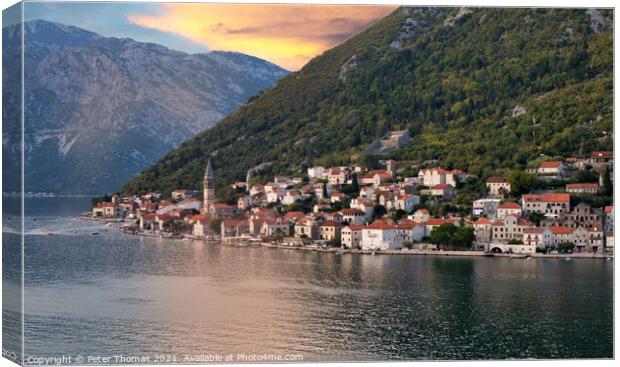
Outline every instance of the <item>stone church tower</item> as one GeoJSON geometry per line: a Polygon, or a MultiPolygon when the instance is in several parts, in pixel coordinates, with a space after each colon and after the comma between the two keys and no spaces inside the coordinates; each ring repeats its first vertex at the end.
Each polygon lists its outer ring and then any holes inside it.
{"type": "Polygon", "coordinates": [[[215,215],[214,201],[215,203],[214,175],[211,161],[209,158],[208,162],[203,180],[203,214],[215,215]]]}

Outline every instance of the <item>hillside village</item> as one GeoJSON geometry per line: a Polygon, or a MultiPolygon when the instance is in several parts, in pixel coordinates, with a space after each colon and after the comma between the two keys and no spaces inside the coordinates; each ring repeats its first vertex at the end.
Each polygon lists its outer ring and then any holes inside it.
{"type": "Polygon", "coordinates": [[[93,218],[123,220],[122,230],[128,233],[152,236],[201,239],[219,239],[227,243],[268,243],[283,246],[318,248],[335,248],[366,251],[417,251],[464,250],[494,253],[531,254],[538,252],[549,253],[613,253],[613,209],[612,205],[613,152],[602,151],[583,158],[568,157],[560,160],[545,160],[536,167],[522,171],[509,171],[506,176],[478,177],[458,169],[445,169],[439,166],[419,167],[399,167],[399,163],[393,160],[377,161],[374,168],[358,165],[331,167],[315,166],[295,177],[275,176],[271,181],[262,183],[234,182],[228,187],[236,199],[236,204],[219,202],[215,196],[215,172],[209,160],[205,171],[203,193],[182,188],[166,193],[151,192],[143,195],[116,195],[92,207],[93,218]]]}

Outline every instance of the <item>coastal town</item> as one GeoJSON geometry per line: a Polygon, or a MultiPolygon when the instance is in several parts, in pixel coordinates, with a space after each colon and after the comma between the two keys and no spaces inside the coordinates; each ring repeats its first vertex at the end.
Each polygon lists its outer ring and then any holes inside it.
{"type": "Polygon", "coordinates": [[[275,176],[268,182],[252,182],[249,173],[247,181],[230,183],[229,191],[233,192],[236,202],[219,202],[215,193],[216,172],[209,159],[205,170],[202,192],[180,188],[167,193],[151,192],[141,195],[116,194],[95,204],[89,216],[95,220],[122,221],[121,231],[135,235],[220,241],[226,244],[266,244],[271,246],[314,249],[333,249],[364,252],[408,253],[442,251],[465,251],[483,254],[589,254],[609,256],[613,254],[613,207],[611,202],[613,179],[613,151],[596,151],[585,157],[543,159],[537,166],[520,171],[510,170],[503,176],[478,177],[453,167],[449,169],[437,165],[419,166],[411,165],[403,166],[395,160],[376,160],[371,167],[360,164],[332,167],[312,166],[292,177],[275,176]]]}

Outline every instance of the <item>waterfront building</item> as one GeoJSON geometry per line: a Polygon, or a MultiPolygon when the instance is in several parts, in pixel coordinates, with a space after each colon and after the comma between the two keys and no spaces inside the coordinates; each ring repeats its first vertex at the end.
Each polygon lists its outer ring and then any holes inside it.
{"type": "Polygon", "coordinates": [[[508,242],[512,240],[518,241],[522,240],[524,230],[527,228],[535,227],[534,223],[526,219],[516,215],[508,215],[500,220],[496,220],[492,225],[492,242],[508,242]]]}
{"type": "Polygon", "coordinates": [[[529,246],[534,246],[538,248],[544,248],[551,245],[551,232],[549,228],[539,227],[528,227],[523,230],[523,237],[522,241],[524,245],[529,246]]]}
{"type": "Polygon", "coordinates": [[[425,234],[425,228],[424,224],[415,222],[412,220],[406,219],[400,221],[397,226],[396,240],[402,243],[402,241],[420,242],[425,234]]]}
{"type": "Polygon", "coordinates": [[[360,225],[350,225],[345,227],[341,231],[341,242],[343,246],[350,248],[354,248],[361,247],[362,235],[362,229],[366,226],[360,225]]]}
{"type": "Polygon", "coordinates": [[[319,228],[317,222],[310,216],[306,216],[298,219],[295,224],[294,228],[295,232],[295,238],[308,238],[314,240],[319,239],[319,228]]]}
{"type": "Polygon", "coordinates": [[[481,218],[474,222],[473,225],[476,239],[475,240],[476,244],[482,245],[487,244],[491,242],[492,228],[492,221],[486,218],[481,218]]]}
{"type": "Polygon", "coordinates": [[[123,212],[122,208],[118,205],[111,202],[101,202],[93,207],[92,212],[92,216],[98,218],[114,218],[121,217],[123,212]]]}
{"type": "Polygon", "coordinates": [[[245,234],[249,234],[249,220],[244,218],[240,219],[231,219],[222,221],[221,226],[221,238],[228,237],[239,237],[245,234]]]}
{"type": "Polygon", "coordinates": [[[378,220],[362,229],[362,237],[361,246],[363,250],[388,250],[400,248],[400,243],[398,242],[396,237],[397,233],[397,226],[389,221],[378,220]]]}
{"type": "Polygon", "coordinates": [[[329,220],[319,226],[319,238],[322,240],[339,241],[341,237],[341,230],[343,226],[340,222],[329,220]]]}

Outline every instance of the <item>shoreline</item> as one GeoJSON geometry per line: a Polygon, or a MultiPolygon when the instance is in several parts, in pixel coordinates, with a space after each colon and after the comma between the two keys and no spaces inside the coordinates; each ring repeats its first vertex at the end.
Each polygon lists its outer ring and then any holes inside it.
{"type": "Polygon", "coordinates": [[[330,253],[337,255],[351,254],[354,255],[368,255],[372,256],[376,255],[417,256],[438,256],[461,257],[492,257],[505,258],[524,259],[528,257],[543,259],[556,259],[560,258],[569,259],[614,259],[613,254],[582,253],[562,254],[545,254],[541,253],[527,254],[491,253],[481,251],[465,250],[461,251],[457,250],[385,250],[381,251],[361,250],[355,250],[336,248],[329,248],[325,249],[308,246],[294,246],[278,244],[264,242],[259,239],[254,239],[256,244],[246,243],[251,238],[239,239],[244,242],[230,243],[230,237],[228,240],[219,238],[205,238],[200,236],[190,235],[169,235],[165,236],[160,233],[154,233],[136,232],[120,228],[119,232],[126,235],[140,236],[154,238],[181,240],[203,241],[209,243],[217,243],[222,246],[239,247],[258,247],[298,251],[308,251],[330,253]]]}

